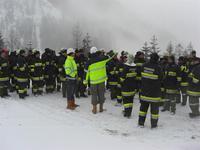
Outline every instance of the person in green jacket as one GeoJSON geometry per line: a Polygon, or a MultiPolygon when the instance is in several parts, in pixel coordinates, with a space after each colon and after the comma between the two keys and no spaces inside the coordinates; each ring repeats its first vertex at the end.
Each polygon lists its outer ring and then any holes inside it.
{"type": "Polygon", "coordinates": [[[90,87],[92,98],[92,102],[93,108],[92,112],[95,114],[97,113],[97,104],[100,104],[100,112],[103,112],[103,105],[105,101],[105,95],[104,97],[105,89],[105,83],[107,79],[106,67],[106,63],[112,59],[115,55],[114,56],[110,58],[106,56],[101,54],[102,53],[98,51],[96,47],[92,47],[90,50],[90,58],[86,64],[85,71],[85,77],[84,84],[88,84],[88,82],[90,83],[91,87],[90,87]]]}
{"type": "Polygon", "coordinates": [[[76,87],[77,73],[77,65],[74,59],[75,54],[75,50],[73,48],[69,48],[68,50],[67,48],[67,55],[68,55],[66,60],[65,63],[64,68],[65,68],[67,87],[67,109],[73,110],[77,107],[79,106],[75,104],[75,100],[74,96],[76,87]]]}

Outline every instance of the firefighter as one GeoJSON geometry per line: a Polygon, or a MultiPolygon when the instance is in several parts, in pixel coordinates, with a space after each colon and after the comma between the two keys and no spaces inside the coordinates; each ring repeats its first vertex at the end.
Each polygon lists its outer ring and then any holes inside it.
{"type": "Polygon", "coordinates": [[[182,106],[185,106],[187,102],[187,89],[189,84],[188,81],[188,77],[189,69],[187,65],[187,61],[186,57],[181,56],[180,58],[179,56],[178,62],[180,73],[181,81],[180,86],[181,94],[181,98],[179,99],[182,99],[182,106]]]}
{"type": "Polygon", "coordinates": [[[58,75],[60,82],[61,80],[62,94],[63,98],[66,98],[67,97],[66,93],[67,91],[66,86],[67,88],[66,79],[65,71],[64,67],[65,61],[67,57],[67,49],[63,49],[60,53],[60,56],[58,56],[58,65],[57,63],[58,67],[58,73],[59,71],[58,75]]]}
{"type": "Polygon", "coordinates": [[[123,66],[123,71],[122,75],[120,79],[121,83],[122,97],[124,109],[124,117],[130,118],[132,113],[133,104],[133,100],[137,90],[137,83],[136,76],[137,78],[136,68],[135,64],[133,64],[125,63],[123,66]]]}
{"type": "Polygon", "coordinates": [[[28,97],[27,91],[29,78],[28,73],[28,64],[27,64],[25,56],[26,56],[25,50],[20,50],[17,60],[17,69],[16,74],[17,88],[19,96],[20,99],[24,99],[27,95],[28,97]]]}
{"type": "Polygon", "coordinates": [[[128,57],[127,55],[128,53],[124,51],[122,51],[121,54],[119,62],[117,65],[116,73],[118,77],[118,81],[116,82],[118,82],[116,92],[117,90],[117,104],[116,102],[115,106],[122,106],[122,95],[121,90],[121,86],[120,82],[121,84],[120,77],[122,76],[123,72],[123,64],[127,62],[128,57]]]}
{"type": "Polygon", "coordinates": [[[15,51],[13,52],[11,52],[9,58],[9,62],[11,77],[11,90],[9,91],[14,92],[16,89],[16,77],[15,77],[17,69],[17,52],[15,51]]]}
{"type": "Polygon", "coordinates": [[[168,59],[168,64],[165,71],[164,85],[166,92],[165,100],[163,109],[162,110],[163,112],[167,110],[168,111],[170,111],[172,115],[174,115],[176,111],[176,103],[177,93],[179,92],[179,88],[180,82],[181,80],[179,67],[175,64],[175,57],[173,56],[169,56],[168,59]]]}
{"type": "Polygon", "coordinates": [[[105,99],[104,92],[105,94],[105,83],[107,79],[106,67],[106,63],[111,60],[114,56],[113,56],[110,58],[107,57],[100,54],[95,46],[90,49],[90,52],[91,56],[89,60],[86,64],[86,68],[85,66],[86,71],[84,83],[86,85],[90,82],[91,87],[92,103],[93,107],[92,111],[94,115],[95,114],[97,113],[97,105],[100,104],[99,110],[102,112],[104,111],[103,106],[105,99]]]}
{"type": "Polygon", "coordinates": [[[140,92],[141,82],[141,72],[142,66],[145,62],[145,56],[143,52],[139,51],[138,51],[135,56],[135,61],[134,62],[136,65],[137,79],[137,89],[138,87],[137,92],[139,92],[139,96],[140,96],[140,92]]]}
{"type": "MultiPolygon", "coordinates": [[[[160,63],[159,63],[162,69],[162,72],[165,73],[166,67],[168,63],[168,56],[164,56],[164,57],[160,59],[160,63]]],[[[162,98],[160,104],[160,106],[163,106],[164,104],[165,92],[166,94],[165,90],[163,81],[162,80],[161,86],[162,98]]]]}
{"type": "MultiPolygon", "coordinates": [[[[110,90],[110,94],[111,100],[113,100],[117,99],[117,91],[118,77],[117,70],[117,66],[119,63],[117,56],[115,56],[109,63],[108,61],[107,68],[108,79],[107,83],[108,87],[110,90]]],[[[114,55],[114,54],[113,50],[109,52],[108,55],[109,57],[110,55],[110,57],[114,55]]]]}
{"type": "Polygon", "coordinates": [[[39,51],[35,51],[33,54],[33,56],[30,62],[30,74],[32,82],[32,91],[35,96],[42,95],[43,91],[44,82],[44,78],[43,73],[44,73],[42,61],[40,57],[40,53],[39,51]]]}
{"type": "Polygon", "coordinates": [[[68,55],[64,65],[65,69],[66,76],[67,82],[67,109],[73,110],[77,107],[80,105],[75,104],[75,99],[74,97],[76,88],[77,72],[77,65],[74,59],[75,55],[75,50],[73,48],[69,48],[67,51],[67,55],[68,55]]]}
{"type": "Polygon", "coordinates": [[[192,118],[199,116],[200,116],[199,107],[200,88],[200,58],[196,57],[197,58],[194,58],[192,62],[191,62],[193,66],[192,68],[193,68],[190,74],[190,78],[191,78],[190,80],[188,89],[187,93],[189,97],[189,102],[190,108],[192,112],[193,113],[189,113],[189,116],[192,118]]]}
{"type": "Polygon", "coordinates": [[[47,49],[46,47],[45,52],[42,56],[42,60],[44,68],[44,74],[46,89],[46,93],[53,93],[55,89],[56,83],[56,69],[55,56],[53,54],[52,50],[48,48],[47,49]]]}
{"type": "Polygon", "coordinates": [[[84,97],[88,97],[85,95],[86,87],[83,83],[84,73],[85,61],[85,57],[83,53],[83,51],[81,48],[80,50],[76,50],[75,53],[75,60],[77,65],[78,77],[75,95],[76,95],[77,98],[84,97]]]}
{"type": "Polygon", "coordinates": [[[7,56],[8,55],[8,51],[2,50],[0,53],[0,97],[3,98],[10,96],[8,93],[9,83],[10,79],[10,75],[9,64],[7,56]]]}
{"type": "Polygon", "coordinates": [[[159,117],[159,103],[161,99],[162,94],[161,91],[161,82],[163,77],[162,70],[159,64],[158,63],[159,57],[157,53],[152,53],[150,56],[150,60],[147,64],[146,62],[141,69],[142,80],[141,81],[141,90],[140,103],[141,103],[139,115],[139,120],[138,122],[139,126],[144,127],[144,125],[145,121],[149,106],[151,106],[151,128],[156,128],[157,126],[158,121],[159,117]]]}

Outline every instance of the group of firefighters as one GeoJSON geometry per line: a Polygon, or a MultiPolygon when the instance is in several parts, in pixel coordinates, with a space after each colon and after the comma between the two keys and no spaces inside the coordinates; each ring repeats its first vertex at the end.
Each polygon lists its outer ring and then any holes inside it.
{"type": "Polygon", "coordinates": [[[28,52],[22,49],[10,53],[5,49],[0,50],[0,97],[3,98],[10,96],[8,93],[16,91],[21,99],[25,99],[28,95],[28,89],[31,89],[34,96],[42,95],[45,89],[46,93],[52,93],[55,91],[62,91],[62,96],[67,98],[67,109],[73,110],[80,106],[75,103],[75,98],[84,97],[91,94],[91,103],[93,107],[92,111],[95,115],[97,112],[97,106],[99,103],[99,113],[104,111],[103,105],[105,101],[105,93],[106,89],[110,91],[110,96],[111,100],[116,100],[116,106],[123,106],[123,111],[124,117],[130,118],[132,113],[134,97],[138,94],[140,102],[140,107],[138,125],[142,127],[144,126],[145,121],[149,106],[151,110],[151,127],[156,129],[159,116],[159,107],[163,107],[161,111],[170,111],[173,116],[176,112],[176,104],[180,102],[183,107],[187,104],[187,100],[189,99],[189,105],[192,112],[188,114],[192,119],[200,115],[199,108],[200,86],[200,58],[197,57],[195,51],[191,52],[190,56],[183,56],[179,57],[177,62],[173,55],[160,58],[157,53],[152,53],[149,58],[145,58],[144,52],[139,51],[135,54],[134,61],[129,61],[129,52],[122,51],[120,55],[111,50],[105,54],[105,51],[99,50],[95,47],[92,47],[88,55],[84,56],[84,49],[76,50],[72,48],[66,49],[62,49],[57,56],[54,50],[47,48],[43,54],[36,50],[29,50],[28,52]]]}

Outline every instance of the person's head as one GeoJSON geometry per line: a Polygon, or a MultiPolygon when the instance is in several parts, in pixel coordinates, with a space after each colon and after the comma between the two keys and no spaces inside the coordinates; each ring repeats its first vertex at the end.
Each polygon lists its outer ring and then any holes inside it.
{"type": "Polygon", "coordinates": [[[45,53],[49,53],[51,51],[50,48],[45,48],[45,53]]]}
{"type": "Polygon", "coordinates": [[[140,51],[137,51],[136,55],[135,56],[136,59],[144,59],[144,53],[140,51]]]}
{"type": "Polygon", "coordinates": [[[191,53],[191,57],[194,58],[196,57],[196,51],[194,49],[191,53]]]}
{"type": "Polygon", "coordinates": [[[26,55],[26,54],[25,50],[21,49],[19,53],[19,55],[25,57],[26,55]]]}
{"type": "Polygon", "coordinates": [[[9,53],[8,49],[4,49],[6,48],[2,49],[1,53],[1,57],[5,58],[8,57],[9,53]]]}
{"type": "Polygon", "coordinates": [[[90,54],[96,54],[98,51],[99,50],[95,47],[92,47],[90,50],[90,54]]]}
{"type": "Polygon", "coordinates": [[[171,64],[175,63],[175,58],[172,54],[172,56],[169,56],[168,59],[168,63],[171,64]]]}
{"type": "Polygon", "coordinates": [[[157,63],[158,63],[159,59],[159,55],[156,53],[152,53],[150,56],[150,62],[157,63]]]}
{"type": "Polygon", "coordinates": [[[71,48],[68,48],[67,51],[67,55],[70,56],[74,57],[75,55],[75,49],[71,48]]]}
{"type": "Polygon", "coordinates": [[[178,64],[185,64],[186,62],[186,57],[182,56],[180,56],[178,60],[178,64]]]}
{"type": "Polygon", "coordinates": [[[37,50],[34,54],[36,58],[40,58],[40,52],[38,51],[37,50]]]}

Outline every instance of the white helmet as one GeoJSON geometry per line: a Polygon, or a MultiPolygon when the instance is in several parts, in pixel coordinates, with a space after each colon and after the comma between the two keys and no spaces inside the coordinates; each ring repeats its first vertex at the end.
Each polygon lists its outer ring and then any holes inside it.
{"type": "Polygon", "coordinates": [[[90,49],[90,53],[93,54],[97,52],[99,50],[95,47],[93,47],[90,49]]]}
{"type": "Polygon", "coordinates": [[[75,53],[75,50],[72,48],[68,48],[67,50],[67,54],[74,53],[75,53]]]}

